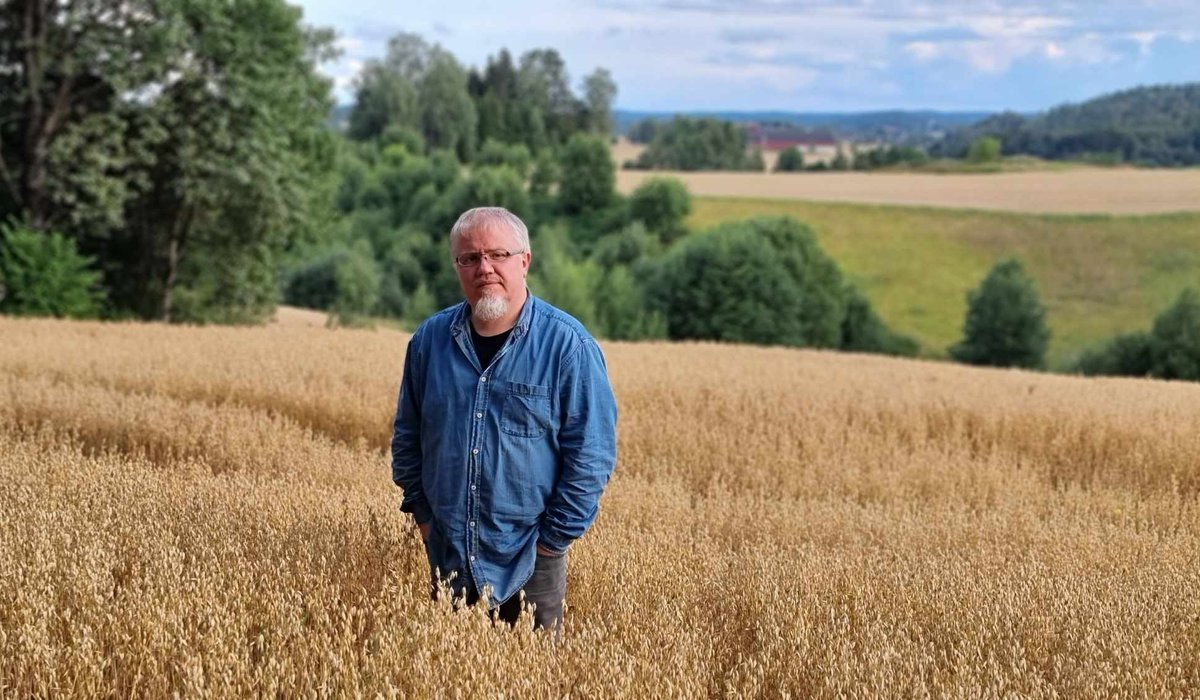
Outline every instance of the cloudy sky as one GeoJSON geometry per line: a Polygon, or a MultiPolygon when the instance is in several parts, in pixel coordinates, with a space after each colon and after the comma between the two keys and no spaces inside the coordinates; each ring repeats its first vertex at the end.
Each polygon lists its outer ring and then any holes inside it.
{"type": "Polygon", "coordinates": [[[509,0],[505,2],[394,2],[375,0],[289,0],[303,7],[307,23],[336,29],[343,57],[323,68],[337,82],[340,101],[350,100],[352,78],[365,60],[382,55],[389,35],[412,31],[447,48],[467,65],[484,66],[488,57],[506,46],[515,56],[530,48],[553,47],[563,55],[574,84],[599,65],[611,71],[618,85],[618,108],[644,110],[739,110],[850,111],[874,109],[1035,110],[1141,84],[1200,81],[1200,0],[961,1],[941,0],[585,0],[509,0]]]}

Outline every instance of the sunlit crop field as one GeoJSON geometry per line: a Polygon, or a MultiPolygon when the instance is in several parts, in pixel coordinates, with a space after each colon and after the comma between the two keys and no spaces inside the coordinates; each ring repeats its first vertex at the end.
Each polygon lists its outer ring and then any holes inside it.
{"type": "Polygon", "coordinates": [[[493,627],[483,614],[428,601],[425,558],[418,536],[400,513],[385,451],[406,338],[401,332],[276,326],[251,329],[0,320],[0,696],[531,696],[614,697],[705,696],[1196,696],[1200,686],[1200,386],[1133,380],[1091,380],[854,355],[708,344],[604,344],[621,412],[619,462],[594,529],[571,550],[565,636],[558,644],[527,628],[493,627]]]}
{"type": "MultiPolygon", "coordinates": [[[[1155,169],[1087,167],[1068,163],[1043,163],[1031,171],[988,173],[830,172],[772,173],[777,153],[764,155],[768,172],[689,172],[617,170],[616,189],[627,195],[648,178],[666,175],[682,180],[693,196],[748,198],[936,207],[1033,213],[1154,214],[1200,210],[1200,168],[1169,168],[1155,169]]],[[[612,150],[618,169],[627,160],[635,159],[644,147],[621,141],[612,150]]],[[[829,161],[834,152],[824,147],[819,153],[805,155],[808,162],[829,161]]]]}

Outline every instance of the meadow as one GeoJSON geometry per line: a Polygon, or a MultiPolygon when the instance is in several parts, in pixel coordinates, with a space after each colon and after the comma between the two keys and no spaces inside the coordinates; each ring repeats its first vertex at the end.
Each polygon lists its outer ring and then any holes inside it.
{"type": "Polygon", "coordinates": [[[604,344],[620,409],[618,465],[595,526],[571,551],[565,637],[558,644],[527,627],[493,627],[479,610],[455,612],[427,597],[425,557],[417,534],[400,513],[385,450],[407,335],[399,332],[302,327],[200,328],[0,319],[0,665],[0,696],[239,696],[822,697],[1019,696],[1189,697],[1200,691],[1200,385],[1121,379],[1098,380],[828,352],[702,344],[604,344]]]}
{"type": "Polygon", "coordinates": [[[1033,279],[1046,309],[1052,336],[1046,362],[1051,369],[1068,369],[1083,351],[1117,334],[1148,329],[1155,318],[1188,286],[1200,287],[1200,213],[1141,215],[1061,215],[907,206],[873,205],[774,199],[696,197],[688,224],[697,231],[721,222],[759,215],[789,215],[811,226],[821,245],[870,299],[887,323],[920,341],[927,356],[944,357],[948,346],[960,339],[969,290],[977,287],[992,265],[1004,256],[1018,256],[1033,279]]]}

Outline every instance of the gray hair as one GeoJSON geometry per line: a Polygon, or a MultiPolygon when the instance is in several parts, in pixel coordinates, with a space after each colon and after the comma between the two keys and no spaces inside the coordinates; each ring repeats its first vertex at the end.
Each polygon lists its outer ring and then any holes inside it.
{"type": "Polygon", "coordinates": [[[475,228],[498,224],[506,225],[515,233],[522,250],[530,250],[529,234],[526,224],[517,216],[503,207],[476,207],[462,213],[450,231],[450,245],[452,250],[457,240],[475,228]]]}

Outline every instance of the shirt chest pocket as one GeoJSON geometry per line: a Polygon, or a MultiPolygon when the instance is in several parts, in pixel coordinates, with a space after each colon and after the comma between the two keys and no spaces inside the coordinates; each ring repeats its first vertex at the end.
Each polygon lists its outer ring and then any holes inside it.
{"type": "Polygon", "coordinates": [[[505,433],[516,436],[534,438],[544,435],[550,424],[550,394],[549,387],[509,382],[503,400],[501,428],[505,433]]]}

